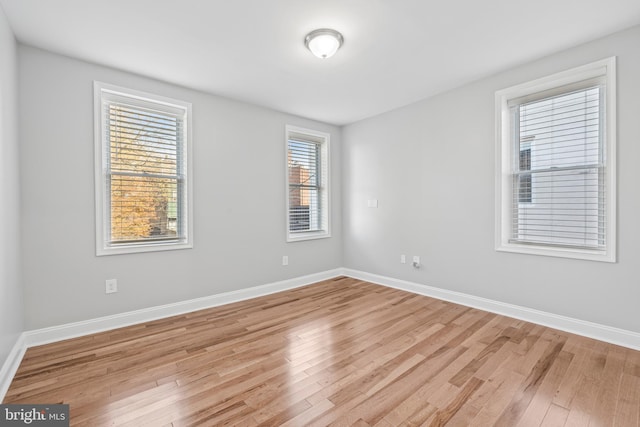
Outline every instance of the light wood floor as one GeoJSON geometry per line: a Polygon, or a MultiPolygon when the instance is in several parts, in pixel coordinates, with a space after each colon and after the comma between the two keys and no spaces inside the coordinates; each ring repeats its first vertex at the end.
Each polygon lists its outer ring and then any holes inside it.
{"type": "Polygon", "coordinates": [[[392,426],[402,425],[453,426],[638,426],[640,413],[640,352],[489,313],[348,278],[340,278],[265,297],[29,349],[6,396],[5,403],[70,403],[71,424],[81,426],[285,425],[392,426]]]}

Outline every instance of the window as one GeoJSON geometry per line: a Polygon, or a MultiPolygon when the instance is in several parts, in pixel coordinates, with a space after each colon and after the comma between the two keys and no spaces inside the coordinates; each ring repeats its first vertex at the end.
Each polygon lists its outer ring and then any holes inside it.
{"type": "Polygon", "coordinates": [[[190,183],[190,120],[191,104],[95,82],[94,86],[95,120],[96,214],[97,255],[104,255],[188,248],[192,247],[192,217],[190,183]]]}
{"type": "Polygon", "coordinates": [[[286,126],[287,162],[287,241],[294,241],[330,237],[329,223],[328,164],[329,134],[288,126],[286,126]]]}
{"type": "Polygon", "coordinates": [[[615,262],[615,175],[615,58],[611,58],[531,82],[496,92],[497,147],[496,196],[496,250],[615,262]]]}

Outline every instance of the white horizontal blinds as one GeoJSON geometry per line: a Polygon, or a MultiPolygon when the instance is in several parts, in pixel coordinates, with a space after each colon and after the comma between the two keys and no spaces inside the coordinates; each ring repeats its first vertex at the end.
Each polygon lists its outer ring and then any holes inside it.
{"type": "Polygon", "coordinates": [[[605,248],[606,202],[605,186],[603,106],[605,86],[598,80],[582,83],[580,88],[573,87],[560,94],[512,105],[514,129],[512,242],[540,244],[600,250],[605,248]]]}
{"type": "Polygon", "coordinates": [[[109,244],[138,243],[158,241],[179,241],[185,239],[182,203],[184,188],[183,154],[184,148],[184,113],[170,109],[163,111],[123,100],[119,97],[107,97],[103,102],[106,138],[105,153],[107,191],[110,213],[110,223],[108,228],[109,244]]]}
{"type": "Polygon", "coordinates": [[[289,232],[294,233],[300,233],[326,230],[326,222],[323,216],[323,202],[324,204],[322,153],[321,141],[310,136],[297,135],[290,133],[288,143],[288,178],[289,200],[289,232]]]}

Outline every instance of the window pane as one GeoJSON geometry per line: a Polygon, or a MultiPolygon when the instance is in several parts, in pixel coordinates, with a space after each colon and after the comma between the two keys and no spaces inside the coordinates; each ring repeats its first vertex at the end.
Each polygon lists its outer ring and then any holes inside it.
{"type": "Polygon", "coordinates": [[[590,164],[598,164],[600,160],[600,88],[595,87],[526,104],[520,106],[519,128],[520,132],[520,141],[526,141],[530,148],[530,169],[534,170],[576,166],[590,164]]]}
{"type": "Polygon", "coordinates": [[[318,186],[319,182],[318,172],[319,170],[319,145],[314,143],[294,141],[292,139],[289,143],[288,159],[289,175],[289,183],[292,185],[297,185],[299,184],[313,186],[318,186]]]}
{"type": "Polygon", "coordinates": [[[317,188],[292,187],[290,189],[289,225],[290,231],[315,231],[320,229],[321,219],[321,210],[319,192],[317,188]]]}
{"type": "Polygon", "coordinates": [[[312,142],[288,140],[288,158],[289,210],[289,232],[298,232],[318,231],[322,229],[322,214],[320,176],[320,144],[312,142]]]}
{"type": "Polygon", "coordinates": [[[173,239],[177,238],[177,200],[178,188],[176,179],[123,176],[113,175],[111,179],[110,191],[111,197],[111,242],[118,243],[144,240],[173,239]]]}
{"type": "Polygon", "coordinates": [[[514,181],[512,239],[518,242],[597,249],[604,246],[605,217],[604,170],[601,165],[600,108],[600,87],[596,86],[520,105],[517,111],[518,129],[515,152],[517,156],[518,173],[514,175],[514,181]]]}
{"type": "Polygon", "coordinates": [[[596,168],[554,172],[543,172],[531,175],[531,184],[534,204],[521,204],[515,207],[513,229],[514,238],[521,242],[538,243],[595,248],[604,245],[604,201],[603,172],[596,168]]]}
{"type": "Polygon", "coordinates": [[[182,132],[182,121],[174,116],[139,107],[113,102],[108,104],[107,128],[109,141],[108,173],[110,177],[110,240],[111,244],[141,242],[157,240],[178,239],[180,229],[179,168],[178,155],[182,132]]]}
{"type": "Polygon", "coordinates": [[[115,104],[110,104],[109,111],[110,171],[135,172],[159,175],[177,175],[177,146],[181,129],[178,120],[173,117],[115,104]]]}

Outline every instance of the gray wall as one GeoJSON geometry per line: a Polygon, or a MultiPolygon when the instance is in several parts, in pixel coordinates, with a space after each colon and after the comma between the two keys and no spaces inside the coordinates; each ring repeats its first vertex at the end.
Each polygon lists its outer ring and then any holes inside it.
{"type": "MultiPolygon", "coordinates": [[[[640,50],[640,26],[505,72],[418,103],[346,127],[342,129],[231,100],[225,99],[23,46],[18,47],[19,90],[20,172],[22,199],[22,254],[25,319],[24,329],[34,329],[230,291],[344,266],[640,332],[638,269],[640,230],[640,168],[636,167],[640,152],[640,50]],[[618,263],[612,264],[494,252],[494,91],[612,55],[618,55],[618,263]],[[92,83],[93,79],[193,102],[195,246],[192,250],[95,257],[92,83]],[[286,123],[332,133],[332,238],[307,242],[285,243],[284,127],[286,123]],[[118,278],[119,293],[104,295],[104,279],[118,278]],[[421,255],[424,268],[415,271],[410,265],[410,255],[421,255]],[[379,198],[379,209],[367,208],[367,199],[379,198]],[[289,255],[290,266],[281,266],[281,255],[289,255]],[[399,264],[400,253],[408,255],[408,264],[399,264]]],[[[2,254],[2,351],[7,351],[21,328],[17,227],[8,225],[18,223],[16,165],[17,133],[12,124],[15,99],[13,56],[15,45],[8,29],[1,29],[2,79],[2,199],[16,202],[2,204],[2,254]]]]}
{"type": "Polygon", "coordinates": [[[2,9],[0,7],[0,366],[2,366],[23,328],[23,313],[22,292],[20,276],[20,230],[18,154],[17,95],[17,71],[16,42],[2,9]]]}
{"type": "Polygon", "coordinates": [[[344,263],[346,267],[429,285],[639,332],[640,270],[640,69],[640,26],[630,29],[499,74],[389,113],[347,126],[343,130],[343,189],[344,263]],[[496,252],[494,248],[494,94],[497,90],[607,57],[618,55],[618,84],[617,97],[618,119],[618,262],[614,264],[496,252]],[[423,268],[416,270],[399,262],[399,254],[422,256],[423,268]],[[379,209],[367,208],[367,199],[379,199],[379,209]]]}
{"type": "Polygon", "coordinates": [[[21,158],[25,324],[27,330],[82,320],[264,284],[340,267],[342,263],[340,164],[340,128],[163,83],[146,78],[75,60],[26,46],[19,46],[21,158]],[[93,155],[93,79],[182,100],[193,103],[194,201],[194,249],[188,250],[95,257],[93,155]],[[285,243],[285,124],[310,128],[331,133],[332,238],[291,243],[285,243]],[[118,278],[119,293],[106,295],[104,281],[109,278],[118,278]],[[289,267],[281,266],[282,255],[289,255],[289,267]]]}

